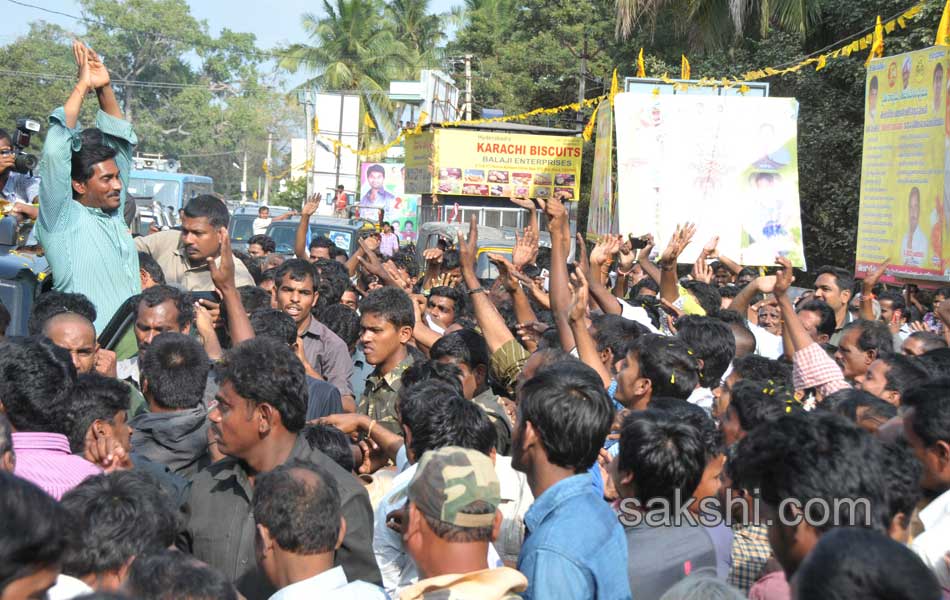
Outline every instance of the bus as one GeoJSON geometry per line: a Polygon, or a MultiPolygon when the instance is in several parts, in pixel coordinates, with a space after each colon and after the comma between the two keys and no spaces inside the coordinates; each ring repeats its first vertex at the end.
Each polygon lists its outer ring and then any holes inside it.
{"type": "Polygon", "coordinates": [[[149,169],[133,169],[130,174],[130,179],[127,192],[129,201],[135,201],[138,215],[138,231],[144,235],[148,233],[149,227],[154,224],[160,229],[164,226],[172,227],[179,224],[179,210],[192,198],[199,195],[213,193],[213,179],[205,176],[149,169]]]}

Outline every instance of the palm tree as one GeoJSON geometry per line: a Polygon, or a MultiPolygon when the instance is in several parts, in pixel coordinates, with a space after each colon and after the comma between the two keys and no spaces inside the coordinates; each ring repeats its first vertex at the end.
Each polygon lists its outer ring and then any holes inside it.
{"type": "MultiPolygon", "coordinates": [[[[390,0],[386,7],[386,13],[392,24],[396,38],[404,43],[411,53],[410,60],[414,71],[432,64],[441,58],[440,47],[447,37],[444,31],[446,15],[429,14],[429,0],[390,0]]],[[[409,77],[415,77],[417,72],[405,74],[409,77]]]]}
{"type": "Polygon", "coordinates": [[[820,0],[616,0],[617,16],[617,34],[622,39],[629,38],[638,22],[644,18],[652,24],[661,10],[668,9],[684,16],[683,30],[694,40],[701,40],[699,45],[708,47],[727,41],[730,34],[740,38],[752,24],[757,26],[757,36],[767,38],[770,26],[797,33],[802,37],[820,20],[820,0]]]}
{"type": "Polygon", "coordinates": [[[323,7],[326,17],[321,18],[309,13],[302,16],[302,24],[313,44],[294,44],[282,51],[279,66],[295,74],[300,68],[315,75],[300,87],[314,86],[318,89],[352,91],[360,95],[378,127],[377,131],[385,138],[395,135],[396,127],[392,115],[392,107],[387,94],[390,80],[405,72],[410,62],[410,51],[404,43],[396,38],[393,31],[384,20],[380,4],[373,0],[335,0],[335,4],[323,0],[323,7]]]}

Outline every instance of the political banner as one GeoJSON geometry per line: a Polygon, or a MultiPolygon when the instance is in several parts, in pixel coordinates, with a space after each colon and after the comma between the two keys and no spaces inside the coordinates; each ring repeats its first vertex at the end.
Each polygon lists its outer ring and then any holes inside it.
{"type": "Polygon", "coordinates": [[[577,136],[554,136],[466,130],[447,128],[410,136],[407,142],[407,169],[409,173],[407,192],[418,194],[442,194],[507,198],[514,196],[549,198],[560,191],[573,201],[579,198],[580,173],[583,141],[577,136]]]}
{"type": "Polygon", "coordinates": [[[773,265],[777,256],[785,256],[798,268],[805,268],[798,186],[797,147],[797,120],[799,105],[794,99],[679,95],[665,96],[625,93],[615,96],[615,115],[617,131],[618,222],[620,234],[653,234],[661,251],[679,223],[692,222],[698,226],[695,240],[680,257],[681,262],[694,262],[708,239],[719,235],[719,252],[744,265],[773,265]]]}
{"type": "Polygon", "coordinates": [[[405,168],[402,163],[363,163],[360,168],[361,176],[360,198],[359,203],[361,216],[375,222],[378,218],[378,209],[382,209],[384,214],[383,219],[391,224],[401,243],[415,242],[418,229],[417,225],[418,215],[419,196],[404,193],[405,168]]]}
{"type": "Polygon", "coordinates": [[[609,99],[604,99],[598,106],[595,125],[595,154],[592,177],[590,204],[588,216],[587,236],[592,239],[604,234],[617,233],[616,197],[613,192],[613,111],[609,99]]]}
{"type": "Polygon", "coordinates": [[[950,118],[950,98],[946,89],[950,64],[947,48],[934,47],[918,51],[874,60],[869,65],[866,86],[865,121],[856,265],[856,274],[861,277],[870,269],[886,260],[891,264],[885,282],[900,279],[944,279],[950,275],[950,224],[947,217],[950,212],[950,118]]]}

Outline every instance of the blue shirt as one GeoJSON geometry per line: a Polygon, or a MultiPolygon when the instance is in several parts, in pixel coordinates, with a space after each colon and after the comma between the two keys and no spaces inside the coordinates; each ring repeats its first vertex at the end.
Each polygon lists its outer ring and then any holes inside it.
{"type": "Polygon", "coordinates": [[[593,493],[590,474],[585,473],[562,480],[541,494],[525,515],[526,537],[519,557],[518,568],[528,579],[530,585],[522,597],[538,599],[619,600],[632,598],[627,575],[628,553],[624,532],[616,516],[607,503],[593,493]]]}

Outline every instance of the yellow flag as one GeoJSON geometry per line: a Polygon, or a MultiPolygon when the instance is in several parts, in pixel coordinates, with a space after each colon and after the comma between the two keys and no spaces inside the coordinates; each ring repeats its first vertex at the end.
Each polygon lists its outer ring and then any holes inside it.
{"type": "MultiPolygon", "coordinates": [[[[691,71],[690,64],[687,58],[682,54],[681,75],[681,79],[686,80],[690,80],[691,71]]],[[[950,0],[947,1],[950,2],[950,0]]]]}
{"type": "Polygon", "coordinates": [[[609,95],[609,99],[611,106],[613,106],[615,97],[618,92],[619,94],[619,86],[617,69],[614,69],[612,76],[611,86],[609,95]]]}
{"type": "Polygon", "coordinates": [[[947,0],[938,28],[935,41],[935,45],[940,46],[950,46],[950,0],[947,0]]]}
{"type": "Polygon", "coordinates": [[[884,31],[880,15],[877,19],[873,35],[871,49],[868,57],[864,66],[868,66],[873,58],[881,58],[884,54],[884,31]]]}
{"type": "Polygon", "coordinates": [[[645,78],[646,76],[645,72],[644,53],[643,48],[641,48],[638,56],[637,63],[637,78],[645,78]]]}
{"type": "Polygon", "coordinates": [[[363,124],[369,129],[375,130],[376,128],[375,124],[372,119],[368,111],[364,113],[363,124]]]}

